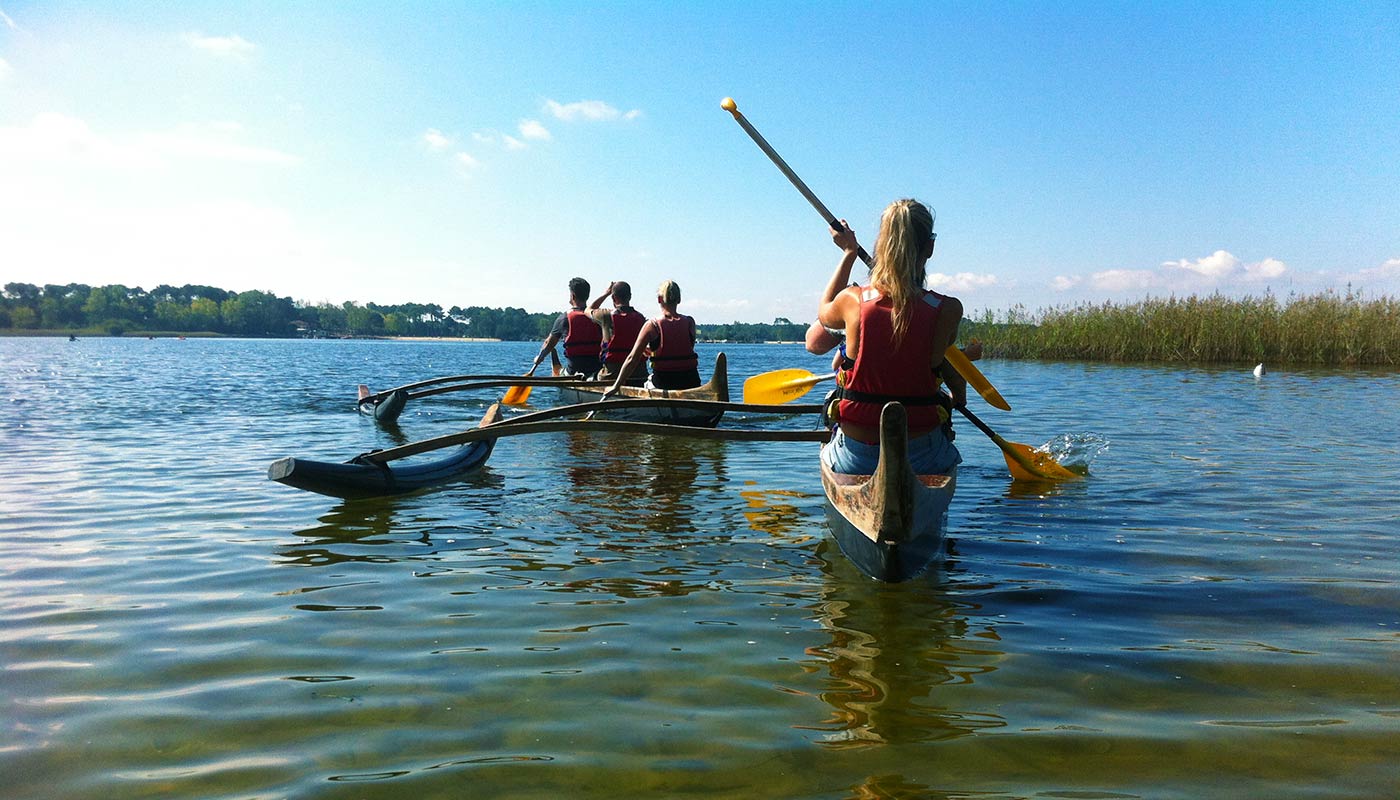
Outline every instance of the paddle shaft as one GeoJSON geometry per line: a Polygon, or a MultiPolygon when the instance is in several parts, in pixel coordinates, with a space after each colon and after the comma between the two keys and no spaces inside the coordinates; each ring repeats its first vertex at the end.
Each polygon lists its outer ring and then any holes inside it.
{"type": "Polygon", "coordinates": [[[985,423],[964,406],[956,406],[957,410],[980,430],[999,445],[1006,441],[1001,437],[985,423]]]}
{"type": "MultiPolygon", "coordinates": [[[[831,227],[839,230],[845,227],[787,164],[756,129],[751,125],[730,99],[721,105],[729,112],[755,143],[760,148],[831,227]]],[[[871,262],[871,258],[861,247],[857,253],[868,266],[871,262]]]]}

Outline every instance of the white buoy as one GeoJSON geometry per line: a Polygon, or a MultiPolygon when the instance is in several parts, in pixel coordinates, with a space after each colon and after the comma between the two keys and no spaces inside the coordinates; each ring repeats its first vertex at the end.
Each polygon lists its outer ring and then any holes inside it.
{"type": "Polygon", "coordinates": [[[1260,363],[1255,366],[1253,370],[1253,374],[1255,378],[1261,378],[1265,373],[1265,368],[1263,363],[1260,363]]]}

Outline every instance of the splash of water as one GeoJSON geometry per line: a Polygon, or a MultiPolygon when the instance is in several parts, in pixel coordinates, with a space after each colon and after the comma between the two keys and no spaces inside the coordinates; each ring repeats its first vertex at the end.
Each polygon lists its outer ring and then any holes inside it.
{"type": "Polygon", "coordinates": [[[1062,434],[1041,445],[1038,450],[1049,454],[1062,465],[1081,474],[1087,474],[1093,461],[1109,447],[1110,441],[1102,435],[1091,433],[1077,433],[1075,434],[1062,434]]]}

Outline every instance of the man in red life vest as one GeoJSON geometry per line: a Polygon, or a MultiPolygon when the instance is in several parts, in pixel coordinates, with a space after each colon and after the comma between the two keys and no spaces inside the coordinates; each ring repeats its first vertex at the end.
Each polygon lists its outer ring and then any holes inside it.
{"type": "Polygon", "coordinates": [[[592,375],[601,368],[602,328],[591,316],[585,307],[590,293],[590,283],[581,277],[575,277],[569,281],[570,299],[570,309],[558,317],[527,375],[532,375],[544,358],[562,338],[566,366],[571,374],[592,375]]]}
{"type": "MultiPolygon", "coordinates": [[[[589,311],[596,311],[608,297],[612,296],[614,307],[611,312],[601,312],[608,315],[609,325],[604,326],[606,337],[602,351],[603,370],[598,374],[599,378],[616,375],[627,358],[646,320],[645,316],[631,306],[632,290],[626,281],[613,281],[608,289],[590,304],[589,311]]],[[[633,373],[625,383],[634,386],[644,386],[648,378],[647,372],[645,366],[633,373]]]]}

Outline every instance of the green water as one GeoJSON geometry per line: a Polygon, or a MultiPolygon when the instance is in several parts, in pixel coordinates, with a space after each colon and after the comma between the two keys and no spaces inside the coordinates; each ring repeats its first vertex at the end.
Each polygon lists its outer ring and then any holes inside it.
{"type": "MultiPolygon", "coordinates": [[[[0,798],[774,797],[1387,798],[1400,791],[1400,489],[1400,377],[1382,373],[1203,370],[987,361],[982,366],[1016,410],[977,409],[1006,438],[1035,445],[1062,436],[1109,443],[1084,482],[1046,493],[1011,486],[999,451],[967,424],[958,429],[965,461],[950,514],[951,556],[945,567],[904,585],[876,585],[847,564],[826,531],[814,444],[724,443],[564,433],[502,440],[482,474],[437,491],[392,500],[345,503],[267,482],[266,465],[285,454],[330,459],[469,426],[493,396],[425,402],[405,414],[398,436],[353,413],[355,383],[384,387],[434,375],[524,371],[533,344],[0,339],[0,396],[9,411],[0,436],[8,467],[0,497],[0,798]]],[[[791,366],[822,372],[825,364],[794,346],[728,346],[731,379],[791,366]]],[[[726,425],[808,427],[811,420],[726,419],[726,425]]]]}

